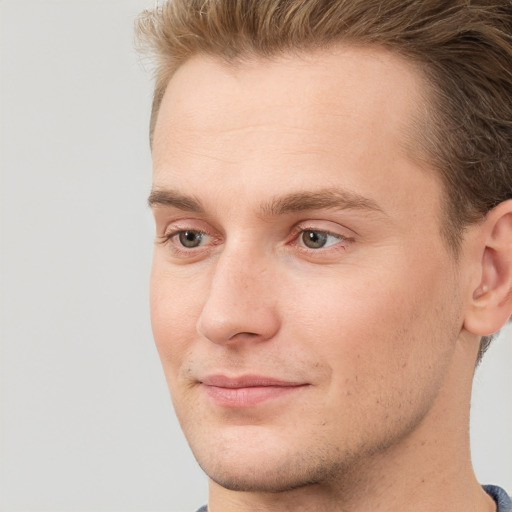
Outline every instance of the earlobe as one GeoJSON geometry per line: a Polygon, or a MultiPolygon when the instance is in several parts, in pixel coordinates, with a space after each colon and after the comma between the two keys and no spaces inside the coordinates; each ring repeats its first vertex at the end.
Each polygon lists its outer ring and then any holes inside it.
{"type": "Polygon", "coordinates": [[[480,280],[477,286],[472,290],[471,303],[466,314],[464,326],[467,331],[480,336],[487,336],[500,330],[512,314],[512,199],[501,203],[487,214],[486,218],[479,228],[482,234],[481,251],[481,261],[479,262],[480,280]]]}

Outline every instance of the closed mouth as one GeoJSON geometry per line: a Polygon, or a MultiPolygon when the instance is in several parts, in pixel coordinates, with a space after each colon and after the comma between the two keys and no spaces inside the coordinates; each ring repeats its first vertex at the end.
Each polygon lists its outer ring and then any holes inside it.
{"type": "Polygon", "coordinates": [[[200,381],[205,388],[206,393],[213,402],[217,405],[225,407],[237,408],[254,406],[262,402],[282,397],[292,392],[310,385],[302,382],[286,381],[264,376],[250,375],[235,377],[229,377],[222,375],[212,375],[206,377],[200,381]]]}

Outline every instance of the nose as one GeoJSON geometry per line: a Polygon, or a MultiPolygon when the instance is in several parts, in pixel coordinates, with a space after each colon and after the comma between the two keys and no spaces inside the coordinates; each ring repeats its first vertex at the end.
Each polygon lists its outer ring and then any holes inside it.
{"type": "Polygon", "coordinates": [[[258,258],[243,251],[234,251],[230,253],[226,250],[217,260],[208,296],[197,323],[197,332],[215,344],[232,344],[247,341],[255,342],[269,340],[277,333],[280,324],[277,309],[277,302],[273,274],[263,258],[258,258]]]}

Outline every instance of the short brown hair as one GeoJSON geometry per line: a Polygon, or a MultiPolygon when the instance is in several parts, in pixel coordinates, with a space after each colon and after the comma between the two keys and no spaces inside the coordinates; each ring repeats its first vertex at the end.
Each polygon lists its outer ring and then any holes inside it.
{"type": "MultiPolygon", "coordinates": [[[[143,47],[151,50],[156,59],[156,80],[150,131],[151,139],[161,101],[169,80],[180,65],[195,54],[213,55],[231,61],[254,55],[269,58],[284,52],[308,51],[338,43],[380,46],[398,53],[418,65],[426,78],[431,96],[424,119],[418,119],[418,143],[429,164],[439,172],[445,188],[445,217],[442,229],[449,246],[458,254],[465,226],[481,219],[497,204],[512,197],[512,2],[508,0],[493,1],[489,0],[170,0],[150,11],[144,11],[137,20],[137,33],[143,47]]],[[[489,341],[487,336],[480,345],[483,352],[489,341]]]]}

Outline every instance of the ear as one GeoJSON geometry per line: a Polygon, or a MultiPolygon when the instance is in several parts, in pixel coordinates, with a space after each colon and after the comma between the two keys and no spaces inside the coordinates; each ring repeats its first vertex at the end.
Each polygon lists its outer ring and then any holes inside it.
{"type": "Polygon", "coordinates": [[[479,281],[476,287],[471,290],[470,305],[465,315],[464,326],[467,331],[480,336],[490,335],[502,328],[512,314],[512,200],[508,200],[501,203],[488,213],[480,228],[481,239],[479,252],[481,259],[478,264],[479,281]]]}

